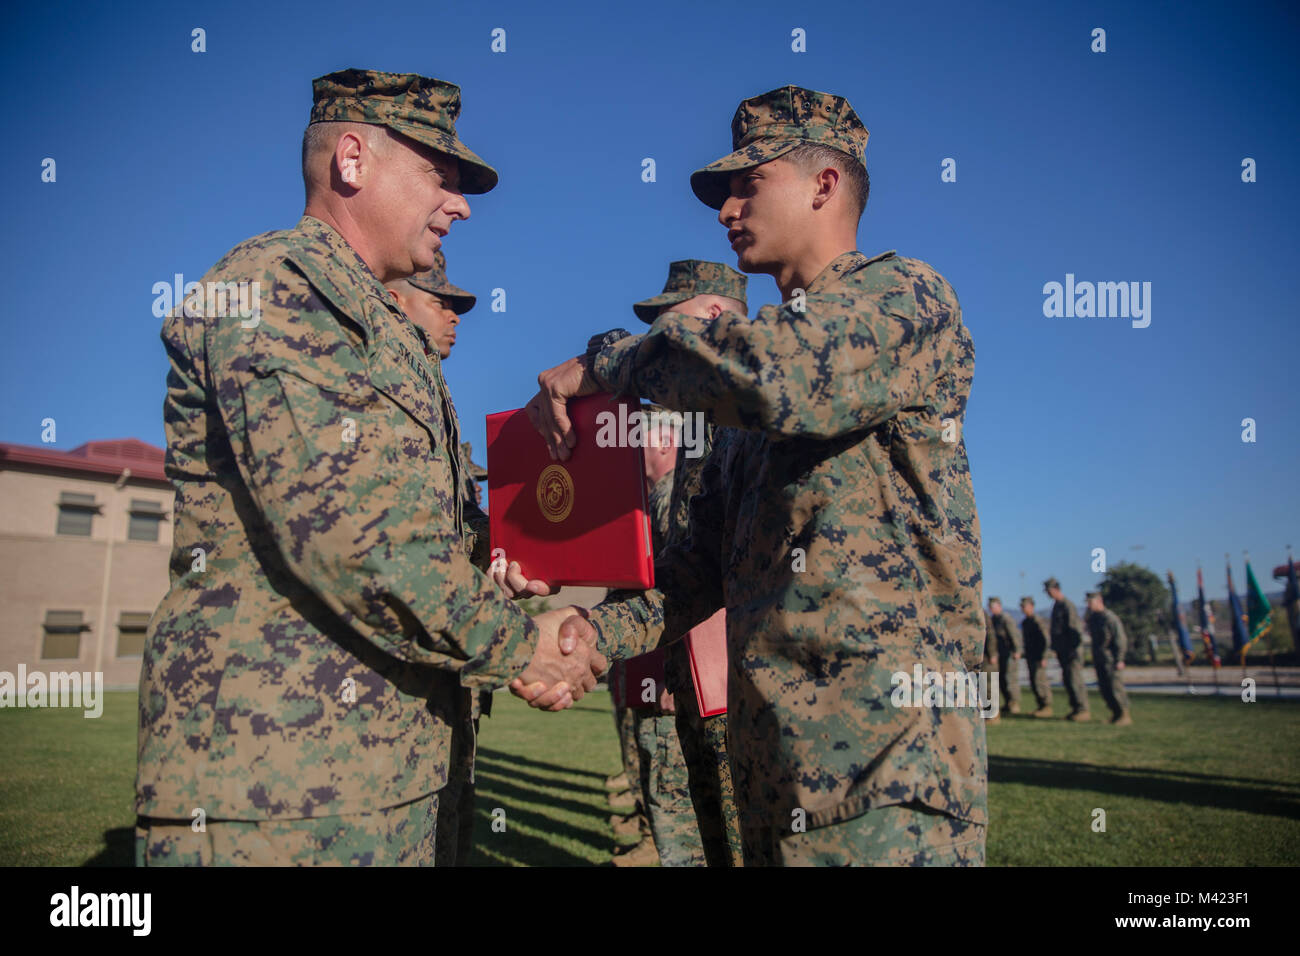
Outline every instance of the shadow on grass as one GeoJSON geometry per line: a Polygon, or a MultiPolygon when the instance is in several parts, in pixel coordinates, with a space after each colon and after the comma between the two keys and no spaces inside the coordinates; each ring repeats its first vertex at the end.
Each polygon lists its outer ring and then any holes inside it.
{"type": "Polygon", "coordinates": [[[602,773],[544,762],[487,747],[479,746],[476,751],[476,761],[497,762],[512,771],[519,766],[527,766],[578,777],[589,777],[603,781],[606,775],[602,773]]]}
{"type": "MultiPolygon", "coordinates": [[[[609,834],[595,832],[527,807],[542,802],[548,807],[554,806],[554,799],[543,793],[493,782],[481,788],[476,797],[471,865],[495,865],[501,862],[522,866],[592,866],[593,860],[579,856],[551,841],[566,838],[589,847],[613,843],[609,834]],[[492,810],[498,806],[504,806],[506,831],[494,832],[492,810]],[[537,833],[521,832],[520,825],[537,833]]],[[[597,818],[598,826],[601,814],[593,808],[584,806],[580,810],[597,818]]]]}
{"type": "MultiPolygon", "coordinates": [[[[489,793],[499,800],[508,800],[507,817],[513,816],[514,812],[510,807],[542,807],[562,815],[593,818],[597,830],[602,826],[602,822],[612,811],[575,800],[557,796],[540,790],[517,784],[509,775],[483,774],[481,767],[476,776],[483,777],[476,785],[476,791],[486,799],[489,793]]],[[[584,841],[591,838],[591,832],[556,821],[553,827],[558,830],[567,827],[574,830],[574,836],[582,832],[584,841]]]]}
{"type": "Polygon", "coordinates": [[[1032,758],[989,755],[990,782],[1027,784],[1052,789],[1079,789],[1177,804],[1190,804],[1271,816],[1300,818],[1300,791],[1292,785],[1269,781],[1256,781],[1196,773],[1143,768],[1109,767],[1032,758]]]}
{"type": "Polygon", "coordinates": [[[475,764],[475,775],[487,774],[516,783],[532,785],[536,787],[565,790],[570,792],[597,795],[604,792],[556,777],[546,777],[522,771],[508,764],[478,759],[475,764]]]}
{"type": "Polygon", "coordinates": [[[86,867],[133,867],[135,863],[134,837],[134,827],[121,827],[105,831],[102,836],[105,846],[100,852],[82,864],[86,867]]]}

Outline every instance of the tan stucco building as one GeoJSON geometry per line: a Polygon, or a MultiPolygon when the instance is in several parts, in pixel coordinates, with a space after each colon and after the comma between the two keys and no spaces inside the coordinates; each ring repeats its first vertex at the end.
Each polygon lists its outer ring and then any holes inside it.
{"type": "Polygon", "coordinates": [[[20,663],[28,670],[102,672],[105,688],[136,688],[147,622],[169,586],[168,564],[171,550],[173,491],[163,472],[164,450],[134,439],[89,442],[71,450],[0,443],[0,671],[16,672],[20,663]]]}

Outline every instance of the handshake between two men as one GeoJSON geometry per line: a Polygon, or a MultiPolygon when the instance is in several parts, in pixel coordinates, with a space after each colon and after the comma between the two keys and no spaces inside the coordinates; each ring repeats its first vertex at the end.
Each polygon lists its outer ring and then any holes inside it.
{"type": "MultiPolygon", "coordinates": [[[[540,632],[534,656],[525,670],[509,685],[511,692],[534,708],[557,712],[568,708],[596,686],[597,680],[609,668],[606,659],[596,649],[597,634],[580,606],[571,606],[537,614],[533,619],[540,632]]],[[[600,388],[588,371],[584,357],[576,357],[538,375],[540,390],[526,407],[528,416],[546,442],[552,458],[567,459],[576,441],[566,410],[566,400],[597,392],[600,388]]],[[[528,580],[517,561],[509,561],[502,551],[496,551],[488,572],[499,589],[510,598],[551,595],[551,587],[542,579],[528,580]]]]}

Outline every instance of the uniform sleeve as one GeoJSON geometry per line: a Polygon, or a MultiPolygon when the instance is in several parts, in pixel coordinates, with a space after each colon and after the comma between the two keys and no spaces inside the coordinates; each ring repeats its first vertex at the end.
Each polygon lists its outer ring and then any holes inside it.
{"type": "Polygon", "coordinates": [[[726,446],[721,442],[715,446],[704,466],[701,491],[691,500],[687,538],[664,548],[655,561],[656,588],[644,591],[616,590],[590,612],[589,618],[599,633],[598,650],[613,659],[625,659],[676,641],[723,606],[722,576],[719,562],[725,506],[722,499],[728,484],[725,474],[726,446]]]}
{"type": "Polygon", "coordinates": [[[471,564],[480,571],[486,572],[490,561],[490,531],[489,516],[484,512],[473,497],[466,497],[464,505],[465,532],[471,564]]]}
{"type": "Polygon", "coordinates": [[[481,571],[486,572],[490,561],[490,528],[489,517],[482,509],[474,493],[475,483],[472,477],[472,463],[468,457],[461,452],[460,457],[460,469],[462,477],[462,509],[465,532],[466,548],[471,564],[481,571]]]}
{"type": "Polygon", "coordinates": [[[1022,638],[1020,630],[1013,619],[1008,614],[1006,617],[1006,624],[1012,645],[1015,653],[1023,656],[1024,650],[1024,642],[1022,638]]]}
{"type": "Polygon", "coordinates": [[[1116,614],[1111,623],[1111,629],[1112,633],[1111,638],[1116,661],[1121,661],[1125,658],[1128,642],[1126,633],[1121,621],[1116,614]]]}
{"type": "Polygon", "coordinates": [[[283,262],[265,276],[270,300],[255,331],[242,330],[239,323],[218,322],[209,327],[206,349],[216,408],[229,438],[250,503],[291,573],[368,641],[396,659],[459,671],[464,686],[505,684],[527,665],[537,631],[525,612],[498,596],[490,580],[470,566],[454,518],[456,488],[441,488],[435,476],[447,474],[429,431],[372,381],[372,361],[352,320],[335,312],[291,263],[283,262]]]}
{"type": "Polygon", "coordinates": [[[1084,632],[1083,625],[1074,606],[1070,603],[1066,605],[1067,612],[1066,625],[1066,633],[1070,647],[1077,649],[1081,645],[1084,638],[1084,632]]]}
{"type": "Polygon", "coordinates": [[[960,359],[956,337],[943,331],[959,322],[960,310],[946,283],[926,284],[928,308],[946,320],[919,319],[914,283],[896,282],[888,292],[868,291],[857,297],[850,291],[807,295],[805,311],[797,312],[790,305],[764,307],[753,320],[729,311],[710,321],[670,311],[658,317],[646,334],[617,340],[594,355],[592,372],[601,385],[616,393],[632,392],[672,408],[706,411],[715,423],[765,432],[776,438],[806,436],[823,439],[873,426],[894,417],[901,408],[920,403],[930,385],[960,359]]]}

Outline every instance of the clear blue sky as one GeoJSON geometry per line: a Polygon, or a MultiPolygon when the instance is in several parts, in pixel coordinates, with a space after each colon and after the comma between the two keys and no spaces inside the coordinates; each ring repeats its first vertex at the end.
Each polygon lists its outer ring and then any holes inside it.
{"type": "MultiPolygon", "coordinates": [[[[1240,590],[1242,549],[1265,574],[1300,537],[1298,255],[1297,15],[1292,4],[999,4],[824,4],[795,12],[789,3],[595,5],[554,10],[536,3],[366,5],[328,0],[314,4],[27,4],[7,11],[0,70],[9,93],[10,145],[0,158],[8,191],[3,257],[7,293],[0,440],[38,445],[42,418],[55,417],[61,449],[92,439],[134,436],[161,446],[165,363],[150,287],[178,272],[196,281],[227,248],[256,233],[293,226],[303,207],[298,155],[314,77],[346,66],[424,73],[463,86],[462,139],[501,171],[501,184],[446,241],[452,281],[481,295],[446,369],[465,431],[482,457],[485,413],[522,405],[535,390],[535,373],[580,351],[590,333],[617,325],[639,328],[629,303],[658,292],[672,258],[732,259],[721,226],[688,189],[689,171],[729,151],[729,122],[738,100],[791,82],[848,96],[872,133],[866,156],[873,186],[858,245],[868,255],[889,249],[930,262],[955,286],[978,353],[966,433],[984,539],[985,592],[1015,598],[1054,573],[1076,600],[1097,578],[1089,569],[1093,547],[1175,573],[1187,598],[1201,557],[1212,596],[1223,595],[1223,554],[1231,551],[1240,590]],[[1151,282],[1151,327],[1134,330],[1126,319],[1043,317],[1044,282],[1078,280],[1151,282]],[[507,289],[507,312],[491,313],[486,298],[494,287],[507,289]],[[1241,182],[1242,158],[1258,161],[1258,183],[1241,182]],[[192,28],[206,29],[207,53],[190,52],[192,28]],[[1090,52],[1092,28],[1106,29],[1107,53],[1090,52]],[[642,158],[656,159],[658,182],[641,182],[642,158]],[[506,29],[507,52],[490,52],[490,31],[506,29]],[[807,53],[790,51],[793,28],[807,30],[807,53]],[[1257,420],[1257,443],[1240,441],[1244,417],[1257,420]],[[939,181],[944,158],[957,160],[957,182],[939,181]],[[41,182],[43,158],[57,160],[57,182],[41,182]]],[[[780,298],[769,276],[751,278],[751,309],[780,298]]]]}

